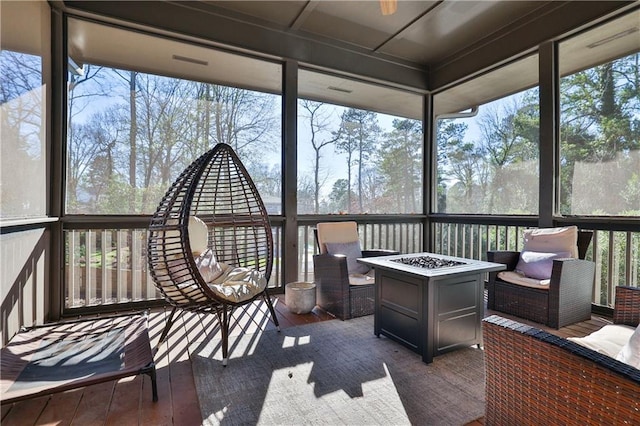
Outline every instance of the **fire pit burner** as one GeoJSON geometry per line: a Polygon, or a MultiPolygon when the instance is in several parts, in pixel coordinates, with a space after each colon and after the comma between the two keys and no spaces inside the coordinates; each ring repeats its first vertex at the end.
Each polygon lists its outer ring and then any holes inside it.
{"type": "Polygon", "coordinates": [[[465,264],[464,262],[449,260],[441,259],[428,256],[418,256],[416,257],[405,257],[397,259],[392,259],[392,261],[412,266],[431,269],[456,266],[465,264]]]}

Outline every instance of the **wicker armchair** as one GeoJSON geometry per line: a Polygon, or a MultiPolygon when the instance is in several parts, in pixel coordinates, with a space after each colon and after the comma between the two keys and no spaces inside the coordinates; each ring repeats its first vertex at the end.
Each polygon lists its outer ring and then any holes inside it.
{"type": "MultiPolygon", "coordinates": [[[[486,403],[485,424],[490,425],[516,424],[521,425],[561,424],[592,425],[615,424],[640,424],[640,370],[600,353],[533,327],[494,315],[483,320],[483,333],[486,380],[486,403]]],[[[640,320],[640,288],[618,287],[616,291],[616,300],[613,323],[637,326],[640,320]]]]}
{"type": "Polygon", "coordinates": [[[163,341],[171,328],[176,313],[187,311],[203,313],[215,313],[219,319],[222,335],[223,366],[228,363],[228,348],[229,326],[232,312],[237,308],[246,306],[260,297],[265,301],[275,324],[279,331],[278,321],[268,291],[268,282],[273,264],[273,237],[266,209],[253,182],[236,154],[229,145],[219,143],[188,166],[176,180],[164,196],[150,222],[148,244],[148,257],[149,269],[155,284],[166,300],[173,308],[159,341],[163,341]],[[241,268],[255,272],[264,287],[243,285],[215,285],[203,277],[201,266],[194,257],[193,244],[196,240],[195,235],[214,253],[214,259],[231,268],[241,268]],[[194,218],[205,227],[204,232],[192,235],[192,222],[194,218]]]}
{"type": "MultiPolygon", "coordinates": [[[[346,256],[327,254],[326,243],[329,242],[326,238],[327,233],[322,233],[322,228],[327,229],[337,225],[343,241],[357,240],[358,236],[356,222],[337,222],[335,223],[320,223],[314,233],[320,254],[313,256],[315,281],[317,294],[317,305],[338,318],[343,320],[373,314],[375,298],[375,285],[372,277],[366,284],[351,284],[347,266],[347,260],[346,256]]],[[[396,251],[386,250],[361,250],[362,257],[371,257],[400,254],[396,251]]]]}
{"type": "MultiPolygon", "coordinates": [[[[591,315],[592,287],[595,271],[595,264],[584,259],[593,234],[591,231],[579,231],[577,241],[579,259],[554,259],[550,284],[544,288],[534,288],[508,282],[500,279],[497,272],[490,273],[487,285],[487,309],[507,313],[525,319],[540,323],[556,329],[580,321],[588,320],[591,315]]],[[[518,263],[520,252],[514,251],[487,251],[487,261],[506,264],[506,271],[513,271],[518,263]]]]}

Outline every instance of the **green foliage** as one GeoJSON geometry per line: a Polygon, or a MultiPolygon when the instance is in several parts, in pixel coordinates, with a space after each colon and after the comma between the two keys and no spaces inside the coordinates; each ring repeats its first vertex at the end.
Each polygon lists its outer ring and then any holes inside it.
{"type": "MultiPolygon", "coordinates": [[[[532,89],[489,104],[480,106],[478,115],[474,120],[479,129],[473,136],[467,136],[469,125],[460,119],[441,120],[437,123],[438,163],[438,212],[454,213],[517,214],[536,214],[538,206],[538,181],[539,113],[537,89],[532,89]]],[[[465,119],[468,123],[473,119],[465,119]]]]}
{"type": "Polygon", "coordinates": [[[347,212],[364,212],[364,184],[366,163],[374,154],[378,137],[380,132],[380,128],[377,122],[377,117],[375,112],[351,108],[343,111],[339,128],[335,133],[335,146],[336,152],[346,154],[347,176],[347,212]],[[351,177],[355,174],[356,185],[354,190],[351,177]],[[354,192],[358,200],[351,200],[354,192]]]}
{"type": "Polygon", "coordinates": [[[330,203],[329,210],[334,212],[341,213],[345,213],[348,211],[349,189],[348,183],[346,179],[339,179],[334,182],[331,193],[329,195],[329,199],[330,203]]]}
{"type": "Polygon", "coordinates": [[[417,213],[421,211],[422,171],[422,153],[419,149],[422,143],[422,126],[416,120],[403,120],[395,119],[393,123],[393,130],[384,135],[378,151],[378,169],[383,177],[384,185],[384,192],[379,206],[375,211],[386,213],[417,213]]]}
{"type": "MultiPolygon", "coordinates": [[[[566,215],[612,215],[627,216],[640,209],[640,184],[638,176],[640,168],[640,76],[638,69],[640,54],[636,53],[562,78],[561,83],[560,174],[560,213],[566,215]]],[[[538,88],[534,88],[479,107],[478,117],[473,119],[479,130],[471,133],[467,126],[471,119],[441,120],[437,122],[438,171],[437,180],[437,212],[458,213],[510,214],[538,214],[539,160],[540,145],[538,88]]]]}
{"type": "Polygon", "coordinates": [[[312,150],[313,175],[298,172],[298,213],[375,213],[379,214],[422,212],[422,156],[423,136],[421,123],[416,120],[394,118],[388,131],[383,131],[379,123],[380,117],[376,112],[335,106],[307,100],[299,100],[299,126],[304,124],[306,137],[299,140],[299,155],[310,146],[312,150]],[[341,170],[337,180],[333,179],[331,192],[324,198],[320,192],[327,184],[331,168],[341,170]],[[330,145],[334,147],[335,156],[325,158],[321,153],[330,145]],[[332,116],[339,116],[339,120],[332,120],[332,116]]]}
{"type": "Polygon", "coordinates": [[[562,214],[595,215],[597,210],[602,215],[623,215],[640,208],[640,199],[637,194],[637,172],[640,168],[640,83],[637,67],[640,55],[636,53],[565,77],[561,81],[561,177],[560,210],[562,214]]]}

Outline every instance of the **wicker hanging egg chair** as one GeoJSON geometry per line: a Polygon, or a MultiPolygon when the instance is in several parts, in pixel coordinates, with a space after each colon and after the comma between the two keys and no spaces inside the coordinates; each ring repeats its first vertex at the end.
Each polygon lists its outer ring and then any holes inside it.
{"type": "Polygon", "coordinates": [[[223,365],[227,365],[229,322],[234,309],[248,304],[261,297],[265,300],[278,331],[279,325],[267,288],[273,264],[273,237],[267,212],[255,185],[230,145],[220,143],[197,159],[182,172],[164,196],[150,222],[148,244],[148,263],[155,284],[172,308],[159,342],[166,338],[178,310],[195,312],[216,313],[221,324],[223,359],[223,365]]]}

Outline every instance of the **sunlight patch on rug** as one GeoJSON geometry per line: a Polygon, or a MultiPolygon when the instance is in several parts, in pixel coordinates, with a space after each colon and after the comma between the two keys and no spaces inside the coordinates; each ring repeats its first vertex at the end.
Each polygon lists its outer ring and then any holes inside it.
{"type": "Polygon", "coordinates": [[[272,331],[230,338],[231,355],[228,366],[223,368],[219,341],[194,343],[190,348],[194,376],[204,424],[344,424],[353,425],[394,424],[462,425],[484,415],[484,382],[483,351],[471,348],[459,350],[435,358],[433,364],[424,364],[419,355],[386,338],[378,338],[373,335],[373,316],[344,321],[333,320],[286,329],[281,332],[272,331]]]}

